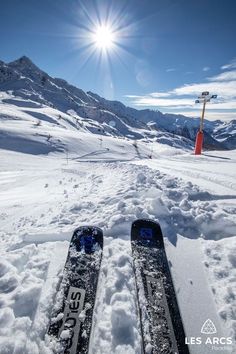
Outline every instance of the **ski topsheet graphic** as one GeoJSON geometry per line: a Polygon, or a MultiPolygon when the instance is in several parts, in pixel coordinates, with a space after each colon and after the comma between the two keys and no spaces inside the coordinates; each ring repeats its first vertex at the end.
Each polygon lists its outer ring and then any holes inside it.
{"type": "Polygon", "coordinates": [[[177,302],[174,288],[165,251],[162,232],[159,223],[149,220],[141,219],[133,222],[131,230],[131,244],[134,263],[134,267],[141,324],[141,328],[143,341],[143,352],[146,354],[189,354],[188,348],[185,342],[185,335],[177,302]]]}
{"type": "Polygon", "coordinates": [[[73,234],[70,244],[67,259],[65,265],[64,273],[61,290],[59,294],[61,298],[60,305],[58,309],[54,311],[48,333],[57,338],[60,344],[60,353],[71,354],[83,354],[88,353],[89,345],[89,340],[92,324],[93,310],[96,296],[96,292],[103,247],[103,235],[102,230],[96,227],[84,226],[76,229],[73,234]]]}

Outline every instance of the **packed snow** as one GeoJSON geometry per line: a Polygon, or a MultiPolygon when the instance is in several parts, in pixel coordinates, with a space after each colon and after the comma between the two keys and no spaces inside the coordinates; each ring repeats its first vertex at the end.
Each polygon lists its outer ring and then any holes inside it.
{"type": "MultiPolygon", "coordinates": [[[[90,354],[140,354],[142,346],[130,241],[130,228],[133,221],[139,218],[150,218],[160,222],[165,238],[165,245],[187,338],[187,340],[201,336],[202,325],[209,319],[215,324],[218,337],[232,339],[233,345],[189,344],[190,354],[236,353],[236,205],[236,151],[209,151],[200,156],[192,155],[193,145],[190,140],[167,131],[149,129],[137,121],[133,128],[127,117],[135,112],[117,103],[110,103],[112,110],[90,106],[86,108],[91,118],[82,117],[65,99],[70,109],[58,109],[62,103],[58,99],[58,106],[47,105],[42,95],[48,90],[36,92],[38,86],[34,83],[34,96],[25,89],[17,94],[12,92],[10,86],[0,93],[0,182],[1,218],[0,241],[1,256],[0,263],[0,354],[54,354],[59,346],[47,333],[53,311],[58,304],[57,295],[62,282],[64,266],[71,236],[77,226],[92,224],[104,230],[104,247],[90,343],[90,354]],[[118,115],[118,109],[124,115],[122,120],[118,115]]],[[[49,78],[50,90],[55,87],[55,95],[61,91],[60,85],[77,95],[77,91],[62,80],[49,78]]],[[[94,94],[80,92],[81,108],[85,100],[100,105],[109,105],[94,94]]],[[[229,127],[217,124],[219,137],[224,138],[229,127]]],[[[31,67],[29,82],[33,82],[36,68],[31,67]]]]}
{"type": "MultiPolygon", "coordinates": [[[[199,335],[202,323],[209,317],[217,325],[218,333],[226,333],[235,337],[236,330],[235,325],[235,256],[236,238],[234,202],[236,191],[231,180],[235,161],[231,153],[218,153],[217,167],[221,162],[226,184],[227,171],[224,167],[225,162],[233,168],[228,173],[228,182],[227,193],[215,196],[212,192],[212,180],[209,184],[209,190],[201,188],[187,180],[186,175],[181,179],[172,175],[171,166],[173,160],[180,165],[187,160],[205,176],[212,158],[205,156],[198,158],[191,154],[174,155],[161,156],[155,160],[141,161],[143,165],[152,165],[150,167],[119,161],[120,156],[114,153],[112,162],[83,162],[70,158],[66,159],[63,155],[36,156],[1,150],[1,244],[0,287],[1,315],[0,319],[1,331],[1,353],[51,353],[53,346],[46,333],[57,290],[60,284],[70,237],[74,228],[80,225],[93,224],[103,228],[105,235],[105,244],[94,318],[90,353],[140,353],[140,333],[130,246],[130,223],[137,218],[152,218],[160,221],[165,237],[166,247],[177,291],[179,302],[187,336],[199,335]],[[160,172],[154,165],[162,170],[162,161],[169,161],[170,167],[169,173],[160,172]],[[222,155],[230,160],[222,160],[222,155]]],[[[203,353],[202,348],[193,345],[190,353],[203,353]]]]}

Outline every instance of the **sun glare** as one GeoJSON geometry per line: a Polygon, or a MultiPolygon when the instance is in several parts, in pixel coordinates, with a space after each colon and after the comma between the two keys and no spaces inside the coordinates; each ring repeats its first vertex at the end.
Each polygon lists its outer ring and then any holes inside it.
{"type": "Polygon", "coordinates": [[[78,12],[79,18],[78,23],[80,24],[76,28],[77,32],[75,36],[76,45],[79,51],[80,66],[83,67],[90,61],[96,61],[98,65],[104,68],[110,67],[112,63],[119,61],[126,66],[123,56],[132,55],[132,50],[129,48],[130,40],[133,36],[136,26],[131,20],[130,16],[127,13],[129,7],[126,5],[121,7],[118,1],[111,6],[110,2],[106,2],[107,4],[99,1],[99,6],[90,5],[95,2],[89,2],[84,0],[80,2],[81,7],[78,12]]]}
{"type": "Polygon", "coordinates": [[[102,25],[98,27],[97,28],[93,35],[93,39],[94,43],[98,49],[104,50],[108,50],[114,45],[115,39],[115,35],[111,27],[110,27],[106,25],[102,25]]]}

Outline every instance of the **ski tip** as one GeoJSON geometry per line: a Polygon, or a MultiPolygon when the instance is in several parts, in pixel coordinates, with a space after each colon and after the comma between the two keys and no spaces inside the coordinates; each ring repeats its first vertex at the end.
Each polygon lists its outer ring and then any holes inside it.
{"type": "Polygon", "coordinates": [[[93,250],[97,247],[95,247],[97,243],[101,248],[102,250],[103,246],[103,231],[99,227],[91,226],[82,226],[75,229],[72,236],[71,243],[72,245],[76,245],[77,251],[81,251],[83,249],[89,251],[85,253],[93,253],[93,250]]]}
{"type": "Polygon", "coordinates": [[[72,234],[78,233],[76,234],[81,233],[89,233],[96,234],[98,233],[103,234],[103,233],[102,229],[96,226],[90,225],[86,225],[78,227],[74,230],[74,233],[72,234]]]}
{"type": "Polygon", "coordinates": [[[131,230],[131,241],[135,241],[145,246],[160,248],[164,248],[164,244],[162,231],[159,223],[156,221],[149,219],[137,219],[132,223],[131,230]]]}

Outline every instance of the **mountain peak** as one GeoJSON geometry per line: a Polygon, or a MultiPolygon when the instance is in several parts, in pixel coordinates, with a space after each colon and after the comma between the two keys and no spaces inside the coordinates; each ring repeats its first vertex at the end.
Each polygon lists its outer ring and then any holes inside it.
{"type": "Polygon", "coordinates": [[[42,71],[25,55],[14,61],[9,63],[9,66],[17,69],[18,68],[26,68],[36,71],[42,71]]]}
{"type": "Polygon", "coordinates": [[[26,56],[23,56],[18,59],[8,64],[8,65],[12,70],[21,75],[32,80],[36,83],[41,83],[43,77],[48,77],[48,75],[37,66],[26,56]]]}
{"type": "Polygon", "coordinates": [[[25,64],[30,65],[34,65],[32,61],[26,56],[25,55],[21,57],[14,61],[9,63],[9,65],[17,65],[21,64],[19,65],[25,64]]]}

